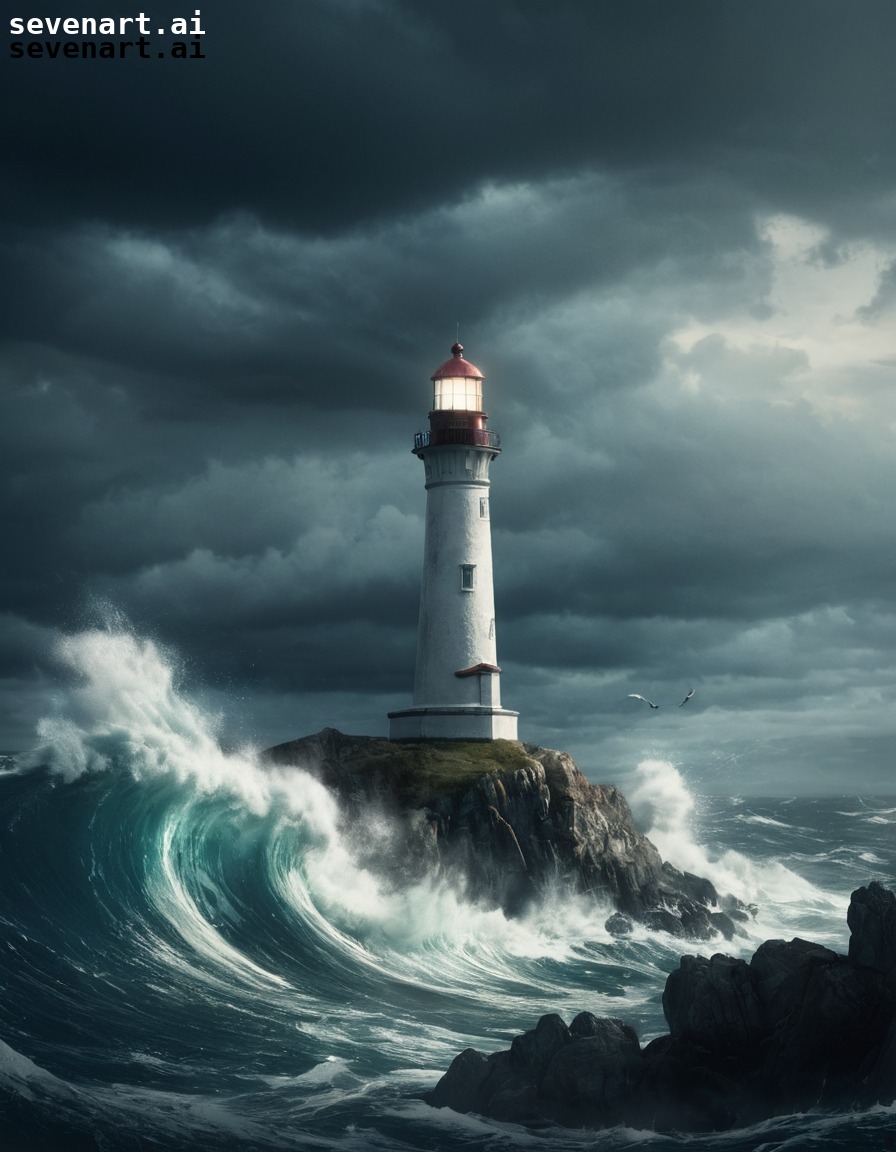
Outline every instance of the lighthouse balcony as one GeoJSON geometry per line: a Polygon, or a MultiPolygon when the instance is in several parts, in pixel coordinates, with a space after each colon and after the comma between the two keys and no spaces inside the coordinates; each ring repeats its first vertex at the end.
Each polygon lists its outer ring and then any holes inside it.
{"type": "Polygon", "coordinates": [[[423,449],[445,445],[465,445],[490,448],[500,452],[500,437],[497,432],[479,428],[473,428],[465,425],[454,427],[442,427],[428,431],[422,431],[415,434],[413,452],[418,452],[423,449]]]}

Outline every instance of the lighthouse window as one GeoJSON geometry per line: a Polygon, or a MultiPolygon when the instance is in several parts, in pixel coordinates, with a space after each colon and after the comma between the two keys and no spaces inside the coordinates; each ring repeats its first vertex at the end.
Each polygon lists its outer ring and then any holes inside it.
{"type": "Polygon", "coordinates": [[[489,498],[480,498],[480,518],[487,519],[489,518],[489,498]]]}
{"type": "Polygon", "coordinates": [[[474,590],[475,584],[475,565],[465,564],[460,566],[461,570],[461,590],[468,591],[474,590]]]}
{"type": "Polygon", "coordinates": [[[460,378],[441,378],[434,381],[434,410],[454,410],[482,412],[482,379],[473,377],[462,377],[460,378]]]}

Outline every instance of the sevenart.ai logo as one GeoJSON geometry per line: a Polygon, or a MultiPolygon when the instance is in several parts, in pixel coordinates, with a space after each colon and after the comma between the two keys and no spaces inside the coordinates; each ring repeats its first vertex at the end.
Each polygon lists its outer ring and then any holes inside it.
{"type": "Polygon", "coordinates": [[[167,25],[155,22],[143,11],[134,16],[108,17],[36,17],[19,16],[10,18],[10,57],[20,59],[166,59],[205,59],[202,37],[206,34],[201,22],[201,9],[195,9],[192,16],[175,18],[167,25]]]}

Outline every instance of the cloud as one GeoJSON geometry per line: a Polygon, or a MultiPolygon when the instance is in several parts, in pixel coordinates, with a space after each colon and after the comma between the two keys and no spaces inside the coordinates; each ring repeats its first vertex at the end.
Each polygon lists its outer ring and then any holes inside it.
{"type": "Polygon", "coordinates": [[[408,449],[430,403],[429,376],[459,330],[471,358],[486,372],[486,399],[504,448],[491,473],[499,645],[507,704],[520,709],[524,734],[578,751],[598,772],[625,772],[649,736],[651,753],[692,756],[716,786],[733,786],[721,764],[750,763],[754,786],[811,780],[815,765],[851,784],[850,746],[861,747],[868,781],[879,781],[893,687],[891,494],[894,450],[893,237],[892,5],[864,0],[856,14],[829,3],[540,5],[529,0],[268,4],[250,15],[226,0],[208,14],[208,60],[199,68],[118,69],[10,68],[9,196],[1,239],[9,288],[2,318],[2,508],[12,535],[0,586],[15,625],[5,632],[12,740],[21,741],[27,713],[47,698],[46,636],[78,627],[97,594],[128,611],[135,627],[182,651],[193,688],[224,711],[229,732],[294,734],[323,723],[383,732],[386,710],[410,698],[424,501],[422,470],[408,449]],[[672,699],[696,683],[699,708],[655,722],[619,704],[630,690],[672,699]]]}
{"type": "Polygon", "coordinates": [[[250,16],[231,0],[222,0],[208,16],[207,59],[199,68],[162,60],[118,78],[111,101],[108,76],[53,67],[10,67],[4,81],[29,114],[10,125],[9,153],[17,208],[62,219],[87,216],[123,223],[190,224],[255,206],[263,218],[319,232],[415,212],[457,196],[481,178],[506,183],[551,171],[604,168],[671,169],[684,163],[728,170],[762,198],[787,199],[790,211],[805,212],[807,193],[841,216],[853,209],[857,172],[869,194],[884,190],[893,176],[892,125],[887,112],[893,8],[882,0],[863,0],[861,15],[849,19],[835,3],[760,3],[726,8],[700,0],[683,13],[659,1],[589,7],[567,0],[548,10],[533,2],[433,0],[424,6],[405,0],[364,5],[273,0],[250,16]],[[55,137],[57,108],[76,106],[65,138],[55,137]],[[116,179],[104,179],[111,139],[116,141],[116,179]],[[52,182],[60,169],[69,172],[65,197],[58,196],[52,182]],[[35,149],[35,139],[54,140],[51,148],[35,149]]]}

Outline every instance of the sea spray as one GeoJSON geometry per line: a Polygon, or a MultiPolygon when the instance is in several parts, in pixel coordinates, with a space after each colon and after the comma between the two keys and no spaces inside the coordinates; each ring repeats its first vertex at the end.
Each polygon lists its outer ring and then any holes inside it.
{"type": "Polygon", "coordinates": [[[668,761],[648,759],[639,763],[634,777],[635,783],[626,795],[638,825],[657,847],[663,857],[682,869],[697,873],[703,864],[703,848],[695,842],[692,823],[695,807],[695,799],[680,771],[668,761]]]}
{"type": "MultiPolygon", "coordinates": [[[[827,944],[841,944],[842,925],[830,932],[823,926],[842,914],[843,892],[827,891],[773,857],[749,856],[721,845],[714,847],[702,843],[699,834],[699,804],[678,767],[665,760],[650,759],[639,762],[628,797],[636,820],[666,860],[683,870],[710,877],[720,893],[729,893],[756,907],[756,917],[742,926],[739,949],[736,941],[729,951],[742,951],[771,936],[793,935],[795,925],[827,944]]],[[[772,823],[768,818],[740,812],[739,820],[772,823]]],[[[786,829],[786,821],[774,820],[773,824],[786,829]]]]}
{"type": "MultiPolygon", "coordinates": [[[[11,1146],[130,1152],[146,1143],[206,1152],[326,1148],[333,1152],[484,1149],[524,1141],[563,1151],[593,1144],[591,1133],[554,1130],[533,1134],[427,1107],[418,1099],[463,1047],[498,1050],[548,1011],[570,1019],[582,1009],[627,1020],[645,1041],[665,1030],[659,999],[666,973],[676,966],[682,942],[638,927],[627,940],[609,938],[595,903],[557,892],[519,921],[473,906],[452,888],[423,875],[402,888],[360,868],[332,797],[302,772],[261,766],[252,751],[226,755],[216,744],[214,721],[178,690],[175,662],[154,645],[120,628],[69,637],[62,650],[77,678],[62,709],[42,726],[42,747],[26,771],[0,773],[0,845],[5,871],[0,893],[0,1085],[5,1093],[0,1136],[14,1135],[11,1146]]],[[[831,845],[829,853],[799,857],[804,883],[826,896],[822,875],[867,880],[868,858],[884,881],[896,876],[891,827],[893,802],[753,806],[706,799],[689,808],[685,776],[655,766],[643,772],[636,805],[643,824],[678,866],[693,866],[749,900],[769,894],[760,912],[781,936],[806,935],[805,901],[791,899],[794,854],[809,833],[831,845]]],[[[725,1152],[787,1141],[833,1149],[881,1146],[893,1116],[802,1117],[738,1134],[688,1138],[687,1145],[725,1152]]],[[[649,1142],[652,1152],[681,1149],[682,1141],[620,1131],[600,1135],[607,1152],[649,1142]]],[[[845,897],[833,918],[819,902],[818,920],[842,926],[845,897]]]]}
{"type": "Polygon", "coordinates": [[[329,947],[352,953],[356,961],[382,969],[385,956],[399,957],[406,977],[415,950],[422,970],[411,978],[431,978],[434,968],[426,958],[434,946],[443,959],[452,951],[475,982],[502,968],[502,957],[565,957],[584,929],[607,938],[592,908],[571,899],[562,917],[552,902],[525,920],[510,920],[500,911],[472,906],[443,878],[426,876],[402,889],[357,863],[350,836],[342,829],[337,803],[320,783],[299,769],[261,764],[253,750],[224,753],[215,739],[213,720],[177,689],[174,659],[155,644],[129,632],[96,629],[62,639],[58,659],[76,676],[63,713],[40,723],[41,745],[25,759],[31,764],[45,764],[69,783],[88,773],[121,773],[145,783],[172,780],[186,787],[164,820],[153,848],[155,866],[147,875],[146,890],[156,906],[197,954],[225,970],[224,979],[242,972],[247,979],[281,980],[233,950],[204,910],[196,859],[207,846],[202,840],[214,829],[203,815],[202,798],[219,797],[230,811],[234,828],[217,835],[236,835],[236,823],[265,819],[263,865],[284,906],[307,931],[312,926],[329,947]]]}

